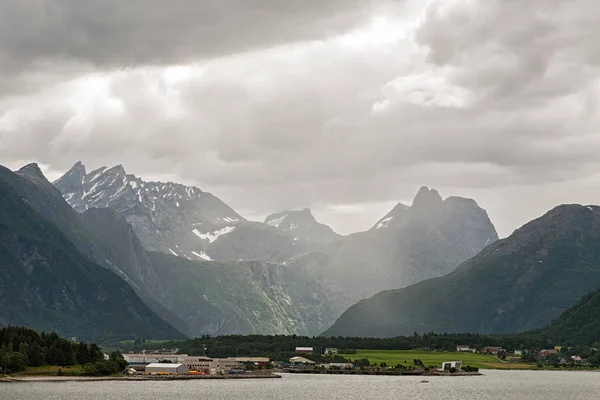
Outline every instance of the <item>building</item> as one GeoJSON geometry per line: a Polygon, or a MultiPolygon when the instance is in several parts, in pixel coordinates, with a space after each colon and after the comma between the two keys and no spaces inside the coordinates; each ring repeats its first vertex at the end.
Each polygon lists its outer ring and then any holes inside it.
{"type": "Polygon", "coordinates": [[[184,375],[188,374],[189,370],[186,364],[182,364],[166,363],[152,363],[145,366],[145,375],[184,375]]]}
{"type": "Polygon", "coordinates": [[[496,346],[487,346],[482,349],[481,353],[486,354],[486,353],[490,353],[494,355],[497,355],[500,351],[504,350],[500,347],[496,346]]]}
{"type": "Polygon", "coordinates": [[[143,369],[147,365],[153,363],[159,363],[164,360],[168,360],[172,363],[184,363],[186,357],[188,357],[187,354],[154,354],[132,353],[122,355],[130,367],[143,369]]]}
{"type": "Polygon", "coordinates": [[[462,365],[462,361],[447,361],[449,362],[444,362],[442,363],[442,367],[441,369],[445,371],[449,371],[451,368],[455,368],[456,370],[460,370],[462,365]]]}
{"type": "Polygon", "coordinates": [[[522,350],[514,350],[514,355],[518,356],[522,356],[523,354],[522,355],[522,350]]]}
{"type": "Polygon", "coordinates": [[[190,373],[197,374],[223,375],[228,374],[232,371],[241,371],[245,369],[242,363],[231,359],[221,359],[217,358],[213,359],[208,357],[187,357],[184,361],[185,365],[189,368],[190,373]]]}
{"type": "Polygon", "coordinates": [[[268,364],[270,361],[270,359],[266,357],[228,357],[228,360],[230,360],[238,362],[245,364],[264,365],[268,364]]]}
{"type": "Polygon", "coordinates": [[[457,345],[456,350],[458,352],[470,352],[475,353],[476,351],[476,349],[469,347],[471,346],[465,345],[457,345]]]}
{"type": "Polygon", "coordinates": [[[344,370],[354,369],[354,365],[351,363],[331,363],[326,365],[326,368],[338,368],[344,370]]]}
{"type": "Polygon", "coordinates": [[[296,347],[295,350],[296,353],[313,354],[313,347],[296,347]]]}
{"type": "Polygon", "coordinates": [[[546,358],[550,356],[554,355],[558,352],[556,350],[552,349],[544,349],[539,352],[539,356],[542,358],[546,358]]]}
{"type": "Polygon", "coordinates": [[[337,355],[338,353],[338,349],[336,348],[326,348],[324,354],[327,355],[337,355]]]}
{"type": "Polygon", "coordinates": [[[312,365],[316,364],[317,363],[313,361],[306,358],[297,356],[298,357],[293,357],[289,359],[289,363],[293,366],[312,365]]]}

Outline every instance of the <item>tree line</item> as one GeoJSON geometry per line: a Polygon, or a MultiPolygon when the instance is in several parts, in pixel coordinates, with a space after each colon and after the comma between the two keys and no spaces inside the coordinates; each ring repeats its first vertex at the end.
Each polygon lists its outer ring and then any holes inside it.
{"type": "Polygon", "coordinates": [[[109,360],[105,360],[103,352],[96,344],[77,343],[60,337],[55,333],[43,333],[39,334],[33,330],[21,327],[10,326],[0,328],[0,373],[9,373],[22,371],[29,367],[52,366],[67,367],[75,365],[83,366],[81,373],[87,375],[113,374],[123,369],[126,364],[120,353],[111,354],[109,360]]]}
{"type": "MultiPolygon", "coordinates": [[[[295,346],[306,346],[313,347],[316,354],[322,354],[326,348],[337,348],[340,355],[353,353],[355,349],[390,350],[407,350],[420,349],[436,351],[455,351],[457,345],[467,345],[480,350],[486,346],[499,346],[511,352],[518,349],[533,349],[552,348],[556,343],[549,337],[535,333],[511,334],[504,335],[464,334],[441,334],[431,333],[419,334],[415,332],[413,335],[388,338],[334,337],[314,337],[291,335],[232,335],[212,337],[207,335],[183,342],[164,343],[160,344],[161,348],[168,347],[179,348],[180,352],[192,355],[206,355],[210,357],[253,356],[266,356],[276,360],[282,360],[295,355],[295,346]]],[[[145,344],[134,349],[144,348],[149,349],[153,346],[145,344]]]]}

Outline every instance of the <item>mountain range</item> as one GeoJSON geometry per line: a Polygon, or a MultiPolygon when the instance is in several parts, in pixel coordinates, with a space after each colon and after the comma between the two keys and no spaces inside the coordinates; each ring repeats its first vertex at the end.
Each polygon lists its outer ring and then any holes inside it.
{"type": "MultiPolygon", "coordinates": [[[[160,318],[146,306],[127,283],[111,272],[99,266],[84,255],[64,233],[35,209],[36,200],[28,201],[20,197],[26,192],[35,195],[38,190],[40,171],[36,166],[30,165],[15,173],[0,166],[0,325],[24,325],[40,330],[53,330],[67,336],[115,338],[146,337],[151,338],[170,337],[183,338],[182,334],[160,318]]],[[[70,227],[70,221],[62,219],[62,227],[70,227]]],[[[42,198],[40,202],[48,202],[49,198],[42,198]]],[[[55,215],[59,221],[60,209],[55,215]]],[[[45,189],[53,190],[51,186],[45,189]]]]}
{"type": "Polygon", "coordinates": [[[16,282],[10,290],[0,291],[0,303],[6,310],[0,314],[0,325],[16,323],[75,336],[168,337],[233,334],[281,334],[365,336],[395,336],[416,331],[502,333],[536,329],[549,323],[587,294],[600,288],[600,254],[596,249],[600,233],[600,208],[593,206],[561,205],[500,241],[487,214],[474,200],[457,197],[442,198],[437,190],[421,187],[410,206],[399,203],[366,231],[343,236],[316,220],[309,209],[281,211],[270,215],[263,222],[249,221],[215,196],[194,187],[173,183],[149,182],[127,173],[122,166],[100,168],[88,173],[83,163],[78,163],[52,185],[34,163],[14,172],[1,168],[2,200],[13,205],[0,217],[5,243],[0,254],[4,288],[16,282]],[[48,266],[41,275],[48,284],[42,289],[31,266],[38,254],[48,266]],[[66,289],[73,302],[71,309],[53,299],[66,289]],[[96,317],[73,319],[87,307],[98,312],[96,317]],[[24,227],[43,226],[37,237],[24,227]],[[98,323],[108,315],[116,315],[111,324],[98,323]],[[46,290],[51,295],[38,302],[40,290],[46,290]],[[92,287],[108,281],[119,284],[92,287]],[[41,232],[52,232],[52,240],[41,232]],[[158,327],[150,333],[149,325],[158,327]]]}
{"type": "MultiPolygon", "coordinates": [[[[434,190],[423,187],[416,196],[412,207],[399,204],[370,230],[345,237],[338,235],[329,227],[316,221],[309,209],[276,213],[267,217],[264,223],[247,221],[215,197],[196,188],[168,183],[151,183],[126,173],[122,167],[103,167],[88,174],[82,163],[78,163],[54,184],[76,211],[87,213],[97,207],[108,207],[121,214],[132,227],[145,249],[197,261],[216,261],[253,264],[278,273],[263,272],[278,279],[260,290],[273,303],[278,303],[285,311],[276,315],[269,315],[271,329],[267,333],[292,333],[315,334],[330,326],[345,309],[360,299],[384,289],[405,286],[426,278],[443,275],[499,237],[486,214],[473,200],[451,197],[445,200],[434,190]]],[[[264,332],[251,327],[263,326],[262,317],[244,322],[244,314],[233,305],[234,322],[215,310],[199,316],[172,306],[168,298],[152,298],[188,321],[195,321],[184,331],[193,334],[251,333],[264,332]]],[[[192,284],[198,277],[179,286],[179,293],[192,300],[203,299],[204,289],[192,284]]],[[[153,288],[149,293],[172,293],[164,288],[153,288]]],[[[243,301],[231,299],[240,308],[246,307],[243,301]]],[[[171,281],[162,279],[160,286],[169,286],[171,281]]],[[[172,259],[171,264],[184,265],[181,261],[172,259]]],[[[136,282],[142,288],[149,285],[142,282],[136,282]]],[[[253,285],[254,281],[245,280],[246,285],[253,285]]],[[[217,303],[214,308],[222,308],[222,303],[217,303]]],[[[267,309],[275,310],[266,304],[267,309]]]]}
{"type": "Polygon", "coordinates": [[[546,325],[588,293],[600,288],[600,206],[561,205],[518,229],[509,237],[491,244],[478,254],[445,276],[420,282],[409,287],[381,292],[350,307],[325,334],[330,335],[367,336],[392,336],[433,331],[442,332],[505,333],[524,331],[546,325]]]}

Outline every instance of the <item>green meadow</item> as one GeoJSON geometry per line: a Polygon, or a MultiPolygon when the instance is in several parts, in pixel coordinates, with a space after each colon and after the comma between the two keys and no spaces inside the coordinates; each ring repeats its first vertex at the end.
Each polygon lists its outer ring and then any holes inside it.
{"type": "Polygon", "coordinates": [[[432,366],[441,367],[442,362],[449,361],[462,361],[464,366],[468,365],[482,369],[497,368],[501,362],[494,356],[469,353],[470,352],[433,352],[409,350],[405,351],[401,350],[357,350],[357,353],[352,355],[341,355],[352,360],[367,358],[372,364],[384,362],[389,366],[394,366],[398,364],[407,365],[414,365],[413,359],[420,359],[426,367],[432,366]]]}

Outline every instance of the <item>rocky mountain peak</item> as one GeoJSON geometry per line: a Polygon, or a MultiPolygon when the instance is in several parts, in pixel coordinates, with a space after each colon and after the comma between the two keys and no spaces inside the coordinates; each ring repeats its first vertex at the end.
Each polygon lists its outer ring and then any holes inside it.
{"type": "Polygon", "coordinates": [[[110,208],[124,216],[133,227],[146,249],[158,251],[193,259],[208,259],[205,253],[207,246],[221,236],[231,233],[239,223],[246,220],[216,197],[197,188],[169,182],[147,182],[140,178],[127,173],[122,164],[111,167],[102,167],[86,174],[84,165],[79,163],[54,183],[66,201],[77,211],[82,213],[91,208],[110,208]]]}
{"type": "Polygon", "coordinates": [[[41,183],[48,183],[47,179],[43,173],[41,169],[37,163],[30,163],[19,169],[17,173],[22,176],[26,177],[34,181],[41,183]]]}
{"type": "Polygon", "coordinates": [[[274,227],[280,231],[290,234],[296,238],[321,243],[328,243],[340,237],[340,236],[332,230],[329,226],[319,223],[315,218],[309,208],[305,208],[301,210],[284,211],[267,216],[264,223],[274,227]]]}
{"type": "Polygon", "coordinates": [[[412,208],[417,209],[435,209],[443,204],[443,200],[438,191],[434,189],[430,189],[426,186],[422,186],[419,190],[414,199],[413,198],[412,208]]]}

